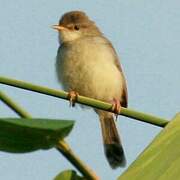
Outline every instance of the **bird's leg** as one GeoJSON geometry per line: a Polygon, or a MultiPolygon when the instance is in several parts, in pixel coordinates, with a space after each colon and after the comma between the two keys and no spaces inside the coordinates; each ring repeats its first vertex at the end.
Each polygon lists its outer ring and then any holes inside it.
{"type": "Polygon", "coordinates": [[[68,92],[68,98],[70,102],[70,108],[71,106],[74,107],[77,100],[79,94],[75,91],[71,90],[68,92]]]}
{"type": "Polygon", "coordinates": [[[121,105],[119,100],[115,98],[113,98],[112,108],[112,112],[113,110],[115,117],[115,119],[116,121],[121,110],[121,105]]]}

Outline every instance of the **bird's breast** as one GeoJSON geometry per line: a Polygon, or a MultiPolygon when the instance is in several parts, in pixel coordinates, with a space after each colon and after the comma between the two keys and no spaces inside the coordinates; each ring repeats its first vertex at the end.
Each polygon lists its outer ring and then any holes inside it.
{"type": "Polygon", "coordinates": [[[123,78],[119,70],[114,62],[115,55],[111,49],[108,45],[98,39],[97,41],[86,40],[72,43],[68,48],[68,46],[60,51],[57,59],[58,69],[58,73],[63,84],[66,90],[71,89],[77,91],[81,95],[82,95],[102,100],[109,101],[114,97],[119,99],[122,93],[123,78]]]}

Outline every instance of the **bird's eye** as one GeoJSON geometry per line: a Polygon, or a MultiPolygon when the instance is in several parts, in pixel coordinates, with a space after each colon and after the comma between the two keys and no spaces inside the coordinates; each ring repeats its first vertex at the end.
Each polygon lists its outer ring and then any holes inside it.
{"type": "Polygon", "coordinates": [[[80,26],[75,25],[74,28],[77,32],[80,28],[78,27],[80,26]]]}

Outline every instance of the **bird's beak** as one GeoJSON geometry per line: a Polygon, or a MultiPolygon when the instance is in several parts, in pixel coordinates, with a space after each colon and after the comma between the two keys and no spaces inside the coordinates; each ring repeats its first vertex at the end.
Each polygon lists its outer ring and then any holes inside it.
{"type": "Polygon", "coordinates": [[[59,31],[63,30],[67,30],[68,29],[64,27],[59,25],[53,25],[52,28],[59,31]]]}

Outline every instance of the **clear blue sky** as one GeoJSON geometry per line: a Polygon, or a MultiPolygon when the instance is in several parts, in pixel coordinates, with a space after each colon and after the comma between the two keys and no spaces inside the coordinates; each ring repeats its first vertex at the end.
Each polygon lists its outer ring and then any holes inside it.
{"type": "MultiPolygon", "coordinates": [[[[0,75],[27,81],[37,84],[47,86],[52,88],[61,89],[56,79],[55,72],[55,57],[58,46],[57,37],[57,33],[50,28],[50,26],[57,23],[60,17],[64,12],[72,10],[83,10],[95,21],[107,37],[111,40],[119,55],[128,81],[129,101],[129,107],[166,118],[171,119],[180,109],[180,74],[179,70],[180,64],[180,0],[168,0],[164,1],[156,0],[149,1],[145,0],[134,1],[128,0],[124,1],[120,0],[110,1],[99,0],[95,1],[71,0],[67,1],[63,0],[57,0],[51,1],[39,0],[23,1],[25,0],[9,1],[0,0],[0,75]]],[[[84,110],[79,107],[73,109],[69,107],[68,103],[61,100],[5,86],[0,85],[0,89],[5,91],[18,102],[22,105],[35,117],[63,118],[76,120],[76,124],[70,136],[67,140],[72,147],[82,160],[92,167],[103,180],[112,180],[119,176],[126,168],[123,169],[111,170],[104,157],[101,139],[101,133],[97,116],[91,109],[84,110]]],[[[17,179],[22,180],[50,180],[62,170],[73,168],[69,162],[55,150],[39,151],[27,154],[12,154],[0,152],[0,179],[7,180],[13,180],[17,179]]],[[[127,159],[127,168],[151,141],[161,129],[157,127],[123,117],[119,117],[118,122],[118,128],[122,137],[127,159]]],[[[0,117],[11,117],[17,116],[0,102],[0,117]]]]}

